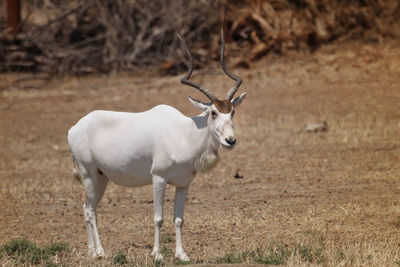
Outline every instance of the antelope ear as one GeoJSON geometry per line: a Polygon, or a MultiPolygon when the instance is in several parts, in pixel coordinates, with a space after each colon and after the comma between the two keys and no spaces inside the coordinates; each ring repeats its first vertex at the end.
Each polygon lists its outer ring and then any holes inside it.
{"type": "Polygon", "coordinates": [[[204,103],[198,100],[192,99],[189,95],[188,97],[189,101],[198,109],[204,112],[208,112],[209,111],[209,107],[210,105],[206,103],[204,103]]]}
{"type": "Polygon", "coordinates": [[[245,91],[244,93],[243,93],[238,97],[237,97],[231,102],[233,107],[235,108],[240,105],[245,98],[247,94],[245,91]]]}

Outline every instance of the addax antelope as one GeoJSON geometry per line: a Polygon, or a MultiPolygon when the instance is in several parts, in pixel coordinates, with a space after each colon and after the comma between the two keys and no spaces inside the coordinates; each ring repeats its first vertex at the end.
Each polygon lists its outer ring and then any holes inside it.
{"type": "Polygon", "coordinates": [[[213,167],[218,160],[218,150],[220,146],[231,149],[236,143],[232,119],[236,107],[240,105],[245,97],[246,93],[232,99],[242,82],[241,78],[229,72],[225,66],[224,57],[224,44],[223,33],[221,30],[221,48],[220,63],[223,70],[230,78],[236,81],[235,85],[228,91],[224,99],[217,99],[213,93],[200,85],[189,80],[193,70],[193,61],[192,56],[183,39],[179,35],[190,60],[188,71],[180,81],[184,84],[196,88],[209,98],[210,103],[204,103],[189,97],[190,102],[203,113],[191,118],[184,115],[176,109],[167,105],[159,105],[147,111],[140,113],[132,113],[108,111],[94,111],[83,117],[68,131],[68,138],[73,160],[74,175],[81,180],[85,188],[87,198],[83,206],[84,213],[87,229],[89,254],[95,257],[104,256],[104,251],[100,241],[97,227],[96,210],[105,190],[109,180],[118,185],[136,187],[153,184],[155,239],[152,255],[158,260],[163,259],[160,249],[160,229],[163,223],[163,206],[166,184],[170,184],[176,187],[174,207],[174,223],[176,231],[176,257],[183,261],[189,260],[183,249],[181,239],[181,230],[183,223],[184,205],[189,186],[197,171],[204,171],[213,167]]]}

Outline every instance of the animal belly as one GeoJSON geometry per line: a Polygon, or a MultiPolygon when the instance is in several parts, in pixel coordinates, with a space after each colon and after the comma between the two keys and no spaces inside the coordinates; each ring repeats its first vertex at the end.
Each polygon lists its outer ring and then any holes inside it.
{"type": "Polygon", "coordinates": [[[121,175],[109,177],[112,182],[118,185],[130,187],[138,187],[148,185],[152,183],[152,179],[150,175],[150,177],[135,175],[129,174],[125,174],[127,175],[121,175]]]}
{"type": "Polygon", "coordinates": [[[135,187],[147,185],[152,183],[152,177],[150,173],[151,165],[151,161],[141,160],[130,162],[130,163],[126,165],[113,166],[112,168],[108,167],[99,168],[112,182],[118,185],[131,187],[135,187]]]}

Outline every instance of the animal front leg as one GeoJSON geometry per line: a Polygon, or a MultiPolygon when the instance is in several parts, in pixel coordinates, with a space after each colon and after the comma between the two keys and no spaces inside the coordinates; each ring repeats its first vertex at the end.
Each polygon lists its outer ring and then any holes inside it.
{"type": "Polygon", "coordinates": [[[183,221],[184,205],[189,188],[188,186],[186,187],[176,187],[175,197],[174,212],[174,221],[176,233],[176,252],[175,257],[180,259],[182,261],[190,261],[189,257],[186,255],[183,249],[181,238],[181,230],[183,225],[184,219],[183,221]]]}
{"type": "Polygon", "coordinates": [[[163,257],[160,250],[160,230],[163,223],[163,205],[166,185],[166,181],[164,178],[154,175],[153,178],[153,192],[154,214],[155,236],[154,246],[151,255],[155,257],[156,261],[157,260],[163,261],[163,257]]]}

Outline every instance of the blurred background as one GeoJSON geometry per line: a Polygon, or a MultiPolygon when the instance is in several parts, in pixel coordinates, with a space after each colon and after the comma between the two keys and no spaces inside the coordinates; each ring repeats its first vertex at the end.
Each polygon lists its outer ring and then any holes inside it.
{"type": "Polygon", "coordinates": [[[400,34],[400,8],[398,0],[362,0],[352,1],[330,0],[258,0],[246,1],[242,0],[196,1],[174,0],[89,0],[85,1],[73,0],[69,1],[51,0],[0,0],[0,72],[19,71],[42,72],[53,74],[71,73],[76,74],[130,70],[136,67],[157,66],[162,72],[175,74],[181,68],[183,59],[176,51],[180,45],[176,33],[181,33],[187,40],[200,66],[218,58],[219,27],[224,27],[228,45],[227,53],[233,66],[248,67],[250,62],[259,60],[269,53],[284,54],[288,51],[312,51],[324,44],[339,40],[360,40],[370,42],[380,42],[384,38],[398,38],[400,34]]]}

